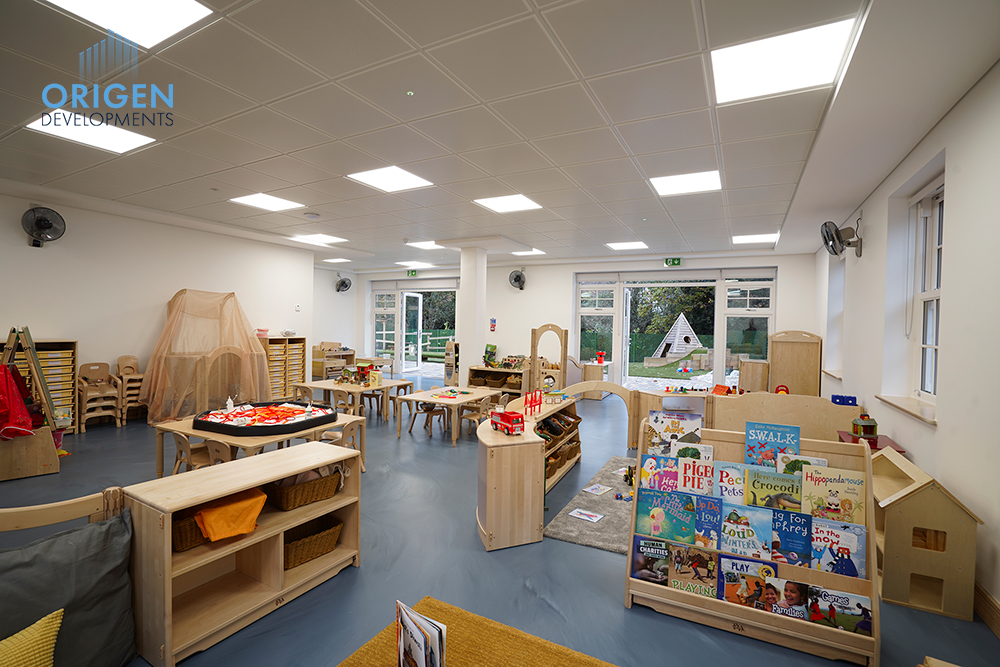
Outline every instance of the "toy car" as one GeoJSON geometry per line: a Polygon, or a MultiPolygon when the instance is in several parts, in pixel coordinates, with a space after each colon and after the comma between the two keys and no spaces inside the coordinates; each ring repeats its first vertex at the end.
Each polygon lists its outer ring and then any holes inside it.
{"type": "Polygon", "coordinates": [[[524,429],[524,422],[523,415],[517,412],[501,411],[492,411],[490,414],[490,421],[493,429],[501,431],[507,435],[518,435],[523,433],[524,429]]]}

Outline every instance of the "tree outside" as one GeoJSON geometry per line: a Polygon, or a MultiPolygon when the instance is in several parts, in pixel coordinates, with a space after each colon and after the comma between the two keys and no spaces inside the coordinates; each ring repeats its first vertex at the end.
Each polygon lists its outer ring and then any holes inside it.
{"type": "Polygon", "coordinates": [[[674,366],[654,368],[645,368],[643,362],[646,357],[651,357],[680,314],[684,314],[703,346],[703,350],[697,350],[691,354],[712,350],[714,342],[715,310],[715,286],[697,287],[652,286],[648,287],[631,287],[629,346],[629,375],[643,377],[667,377],[688,378],[691,374],[677,374],[674,366]]]}

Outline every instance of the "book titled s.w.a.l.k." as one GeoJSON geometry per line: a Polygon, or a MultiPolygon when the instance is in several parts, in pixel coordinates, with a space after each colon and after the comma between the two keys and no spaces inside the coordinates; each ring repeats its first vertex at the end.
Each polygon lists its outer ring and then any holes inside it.
{"type": "Polygon", "coordinates": [[[722,512],[723,519],[721,527],[720,551],[762,560],[771,560],[770,549],[772,538],[772,510],[764,507],[746,506],[723,503],[722,512]]]}
{"type": "Polygon", "coordinates": [[[686,544],[694,544],[696,528],[696,514],[694,498],[690,495],[672,491],[661,491],[639,488],[636,500],[636,510],[635,533],[686,544]]]}
{"type": "Polygon", "coordinates": [[[802,471],[802,511],[819,518],[850,523],[864,524],[867,507],[865,503],[866,493],[865,473],[852,470],[806,465],[802,471]]]}
{"type": "Polygon", "coordinates": [[[779,562],[785,562],[791,565],[809,568],[811,562],[812,544],[811,516],[797,511],[791,511],[773,508],[772,529],[771,560],[779,562]]]}
{"type": "Polygon", "coordinates": [[[866,567],[866,529],[864,525],[833,521],[812,516],[812,555],[813,567],[823,571],[852,577],[867,578],[866,567]]]}
{"type": "Polygon", "coordinates": [[[780,473],[770,470],[748,469],[745,474],[745,482],[743,499],[746,505],[752,505],[797,511],[801,510],[801,498],[802,480],[800,476],[780,473]]]}
{"type": "Polygon", "coordinates": [[[745,429],[745,448],[744,463],[764,466],[775,468],[778,456],[782,454],[795,454],[799,453],[800,430],[798,426],[751,422],[747,422],[745,429]]]}
{"type": "Polygon", "coordinates": [[[415,611],[401,602],[397,601],[396,619],[397,649],[397,667],[445,667],[446,626],[415,611]]]}
{"type": "Polygon", "coordinates": [[[678,468],[677,459],[665,456],[642,455],[642,465],[639,471],[640,487],[664,491],[672,491],[678,489],[678,468]]]}
{"type": "Polygon", "coordinates": [[[702,425],[702,418],[701,414],[685,413],[674,413],[653,410],[649,412],[647,431],[647,454],[670,456],[670,448],[674,442],[696,444],[700,442],[700,432],[702,425]]]}

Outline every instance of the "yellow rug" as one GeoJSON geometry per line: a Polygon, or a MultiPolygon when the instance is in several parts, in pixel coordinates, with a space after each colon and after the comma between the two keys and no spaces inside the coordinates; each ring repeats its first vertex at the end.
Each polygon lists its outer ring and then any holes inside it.
{"type": "MultiPolygon", "coordinates": [[[[417,611],[447,626],[445,664],[452,667],[615,667],[610,664],[431,598],[425,597],[412,607],[417,611]]],[[[394,667],[396,663],[396,632],[394,622],[341,663],[339,667],[394,667]]]]}

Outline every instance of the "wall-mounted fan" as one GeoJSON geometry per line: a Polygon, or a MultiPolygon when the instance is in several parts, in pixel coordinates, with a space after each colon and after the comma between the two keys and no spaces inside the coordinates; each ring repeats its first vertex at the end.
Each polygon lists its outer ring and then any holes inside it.
{"type": "Polygon", "coordinates": [[[821,226],[821,234],[824,245],[830,254],[834,256],[838,256],[842,255],[847,247],[854,247],[856,251],[856,256],[860,258],[862,255],[862,239],[856,236],[856,231],[848,227],[838,229],[835,223],[831,221],[826,221],[821,226]]]}
{"type": "Polygon", "coordinates": [[[338,279],[335,285],[336,292],[345,292],[349,290],[352,285],[352,281],[348,278],[341,278],[339,273],[338,275],[338,279]]]}
{"type": "Polygon", "coordinates": [[[512,286],[520,290],[523,290],[526,283],[526,279],[523,271],[517,270],[513,270],[509,275],[509,281],[512,286]]]}
{"type": "Polygon", "coordinates": [[[30,237],[30,246],[35,247],[42,247],[45,242],[57,240],[65,233],[66,223],[60,214],[50,208],[42,207],[34,207],[25,212],[22,217],[22,226],[24,230],[30,237]]]}

